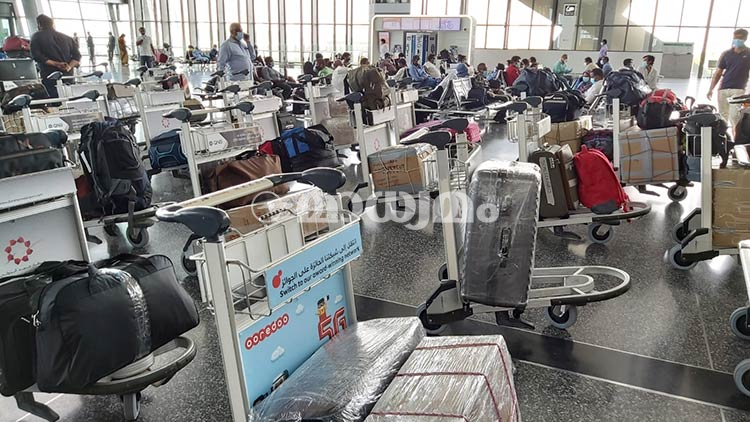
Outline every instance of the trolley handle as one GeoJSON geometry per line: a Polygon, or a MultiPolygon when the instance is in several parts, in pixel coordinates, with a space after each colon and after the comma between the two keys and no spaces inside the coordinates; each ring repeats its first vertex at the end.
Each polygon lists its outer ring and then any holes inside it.
{"type": "Polygon", "coordinates": [[[730,104],[739,104],[750,103],[750,94],[744,94],[746,95],[735,96],[729,99],[728,102],[730,104]]]}
{"type": "Polygon", "coordinates": [[[29,94],[22,94],[15,97],[8,104],[13,108],[23,109],[32,105],[37,105],[53,103],[69,102],[84,99],[88,99],[91,101],[96,101],[100,95],[97,90],[90,90],[79,96],[64,98],[58,98],[40,99],[34,100],[29,94]]]}
{"type": "Polygon", "coordinates": [[[714,113],[698,113],[672,120],[679,122],[689,122],[694,124],[700,127],[708,127],[712,125],[721,119],[721,115],[714,113]]]}
{"type": "Polygon", "coordinates": [[[94,71],[86,74],[75,76],[76,75],[66,76],[60,71],[56,71],[47,76],[46,80],[47,79],[56,81],[61,79],[68,80],[73,80],[77,78],[87,78],[91,77],[102,78],[104,72],[98,70],[94,71]]]}
{"type": "Polygon", "coordinates": [[[441,131],[430,132],[420,137],[411,139],[408,138],[401,141],[401,144],[406,145],[411,145],[419,143],[426,143],[435,146],[439,150],[444,150],[448,144],[452,142],[452,133],[443,130],[441,131]]]}
{"type": "Polygon", "coordinates": [[[247,101],[242,101],[235,105],[217,108],[213,108],[198,110],[191,110],[184,107],[175,109],[163,114],[162,117],[176,119],[184,123],[189,121],[194,116],[203,116],[217,112],[225,112],[237,109],[238,110],[245,114],[250,114],[254,109],[254,103],[247,101]]]}
{"type": "Polygon", "coordinates": [[[530,96],[520,101],[526,103],[532,107],[533,108],[537,108],[542,104],[543,100],[543,98],[539,96],[530,96]]]}
{"type": "MultiPolygon", "coordinates": [[[[267,90],[271,90],[273,87],[273,83],[270,81],[266,81],[259,84],[246,88],[245,90],[250,91],[258,89],[267,90]]],[[[236,94],[243,90],[238,84],[232,84],[218,91],[220,93],[227,93],[236,94]]]]}
{"type": "Polygon", "coordinates": [[[173,222],[183,224],[195,234],[200,237],[205,239],[209,242],[217,242],[219,236],[226,232],[229,228],[230,224],[230,220],[226,212],[218,208],[206,206],[183,207],[178,204],[157,209],[156,214],[157,219],[164,222],[173,222]]]}

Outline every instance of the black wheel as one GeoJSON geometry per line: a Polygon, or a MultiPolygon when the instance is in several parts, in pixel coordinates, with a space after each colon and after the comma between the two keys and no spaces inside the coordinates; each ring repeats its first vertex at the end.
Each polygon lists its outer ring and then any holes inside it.
{"type": "Polygon", "coordinates": [[[674,243],[680,243],[687,237],[688,233],[687,229],[685,228],[685,224],[681,223],[677,223],[673,228],[671,232],[672,239],[676,242],[674,243]]]}
{"type": "Polygon", "coordinates": [[[437,274],[438,278],[438,281],[441,281],[449,279],[448,278],[447,263],[444,263],[438,270],[437,274]]]}
{"type": "Polygon", "coordinates": [[[606,244],[612,239],[613,235],[613,231],[611,226],[599,223],[593,223],[588,225],[588,236],[590,240],[594,243],[601,244],[606,244]]]}
{"type": "Polygon", "coordinates": [[[733,333],[739,338],[743,340],[750,340],[750,327],[748,327],[747,315],[748,307],[742,307],[737,309],[731,314],[730,321],[730,326],[733,333]]]}
{"type": "Polygon", "coordinates": [[[146,228],[137,228],[133,229],[127,229],[127,238],[128,240],[134,248],[140,248],[144,247],[148,244],[149,240],[149,236],[148,232],[146,228]]]}
{"type": "Polygon", "coordinates": [[[668,257],[669,262],[675,269],[682,270],[689,270],[696,266],[698,261],[692,261],[685,259],[682,255],[682,245],[677,244],[669,250],[668,257]]]}
{"type": "Polygon", "coordinates": [[[668,189],[668,198],[675,202],[679,202],[683,200],[687,197],[688,192],[686,187],[678,184],[675,184],[668,189]]]}
{"type": "Polygon", "coordinates": [[[736,385],[739,390],[746,396],[750,396],[750,359],[745,359],[738,364],[735,368],[733,376],[736,385]]]}
{"type": "Polygon", "coordinates": [[[183,252],[181,259],[181,264],[183,268],[189,275],[193,276],[197,274],[197,266],[196,261],[189,259],[189,252],[183,252]]]}
{"type": "Polygon", "coordinates": [[[545,315],[549,323],[554,327],[565,330],[574,325],[577,320],[577,307],[570,305],[555,305],[547,308],[545,315]]]}
{"type": "Polygon", "coordinates": [[[427,334],[432,335],[439,335],[448,327],[444,324],[438,324],[430,323],[428,320],[426,304],[423,303],[418,307],[416,312],[418,317],[424,328],[427,334]]]}
{"type": "Polygon", "coordinates": [[[115,237],[120,235],[120,231],[117,225],[115,224],[111,224],[113,225],[104,225],[103,229],[106,234],[110,236],[115,237]]]}

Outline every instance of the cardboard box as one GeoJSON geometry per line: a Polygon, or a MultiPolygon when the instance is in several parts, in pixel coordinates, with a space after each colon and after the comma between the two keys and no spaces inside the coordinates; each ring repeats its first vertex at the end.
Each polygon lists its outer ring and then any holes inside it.
{"type": "Polygon", "coordinates": [[[431,169],[435,159],[435,147],[428,144],[416,144],[411,146],[402,145],[387,147],[368,156],[368,162],[374,185],[374,191],[387,192],[398,192],[412,194],[427,190],[432,181],[433,173],[431,169]]]}
{"type": "Polygon", "coordinates": [[[574,154],[580,151],[581,139],[585,134],[587,130],[591,130],[593,126],[591,116],[583,116],[577,120],[568,122],[554,123],[551,126],[551,131],[541,139],[543,143],[562,145],[569,145],[574,154]]]}
{"type": "Polygon", "coordinates": [[[737,239],[745,235],[744,239],[750,239],[750,169],[730,165],[724,169],[716,168],[712,169],[713,199],[712,227],[714,232],[714,238],[719,238],[723,243],[719,246],[730,247],[735,247],[737,239]],[[732,244],[727,245],[728,241],[732,244]]]}
{"type": "Polygon", "coordinates": [[[678,160],[679,142],[679,133],[676,127],[646,130],[642,130],[636,125],[620,133],[620,166],[621,182],[629,184],[646,184],[656,182],[671,182],[679,179],[679,164],[678,160]]]}
{"type": "Polygon", "coordinates": [[[729,229],[712,229],[712,243],[714,248],[737,248],[740,241],[750,239],[750,231],[741,231],[729,229]]]}
{"type": "MultiPolygon", "coordinates": [[[[231,227],[238,230],[241,234],[246,234],[262,228],[267,225],[288,218],[293,215],[298,215],[302,222],[303,236],[308,237],[328,228],[327,215],[327,197],[319,188],[309,188],[284,195],[270,200],[232,209],[227,212],[231,223],[231,227]]],[[[227,242],[237,237],[236,233],[229,232],[226,237],[227,242]]]]}

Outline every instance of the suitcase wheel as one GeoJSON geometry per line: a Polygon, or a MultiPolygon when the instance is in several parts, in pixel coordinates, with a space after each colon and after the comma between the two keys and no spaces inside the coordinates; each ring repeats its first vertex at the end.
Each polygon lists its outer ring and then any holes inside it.
{"type": "Polygon", "coordinates": [[[572,305],[557,305],[555,306],[551,306],[546,309],[545,317],[551,325],[561,330],[565,330],[573,326],[577,320],[577,307],[572,305]]]}
{"type": "Polygon", "coordinates": [[[588,236],[589,240],[593,243],[600,244],[607,244],[613,237],[613,231],[611,226],[599,223],[593,223],[588,225],[588,236]]]}
{"type": "Polygon", "coordinates": [[[686,187],[678,184],[675,184],[668,189],[668,195],[669,199],[675,202],[679,202],[683,200],[687,197],[688,192],[686,187]]]}
{"type": "Polygon", "coordinates": [[[430,335],[439,335],[447,328],[447,324],[439,324],[431,323],[428,318],[426,305],[427,304],[423,303],[416,309],[416,313],[420,320],[424,328],[426,333],[430,335]]]}
{"type": "Polygon", "coordinates": [[[147,228],[128,228],[127,233],[127,238],[128,240],[134,248],[142,248],[146,246],[149,242],[149,234],[147,228]]]}

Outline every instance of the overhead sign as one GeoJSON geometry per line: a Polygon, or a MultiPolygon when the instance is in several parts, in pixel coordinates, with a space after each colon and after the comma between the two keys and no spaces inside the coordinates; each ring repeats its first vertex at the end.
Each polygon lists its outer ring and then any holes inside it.
{"type": "Polygon", "coordinates": [[[563,16],[568,17],[572,17],[576,16],[577,12],[577,4],[565,4],[563,7],[563,16]]]}

